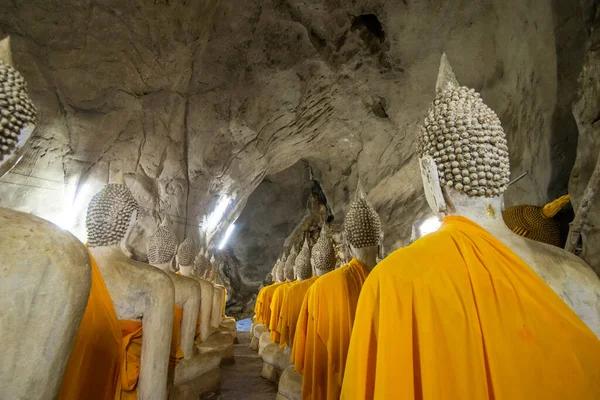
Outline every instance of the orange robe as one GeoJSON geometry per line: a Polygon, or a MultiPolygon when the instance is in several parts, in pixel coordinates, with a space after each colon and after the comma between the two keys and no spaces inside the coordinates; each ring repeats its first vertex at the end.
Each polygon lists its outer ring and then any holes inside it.
{"type": "Polygon", "coordinates": [[[285,282],[276,289],[273,295],[271,303],[271,311],[269,324],[270,334],[271,341],[275,343],[279,343],[280,332],[279,327],[279,320],[281,308],[284,302],[287,291],[294,282],[285,282]]]}
{"type": "Polygon", "coordinates": [[[121,348],[122,340],[120,327],[111,298],[101,274],[94,259],[90,254],[92,277],[91,287],[87,305],[75,341],[73,349],[70,355],[65,374],[60,388],[59,399],[113,399],[118,388],[121,364],[121,348]]]}
{"type": "Polygon", "coordinates": [[[463,217],[447,217],[439,230],[420,239],[408,247],[395,251],[376,267],[367,280],[360,297],[349,353],[342,394],[343,399],[495,399],[500,400],[553,399],[600,399],[600,341],[580,319],[540,277],[512,251],[475,223],[463,217]]]}
{"type": "Polygon", "coordinates": [[[346,359],[358,298],[363,284],[368,274],[364,265],[358,259],[352,259],[349,263],[336,270],[322,276],[309,288],[304,300],[297,323],[292,352],[292,360],[296,371],[303,374],[302,399],[338,399],[340,394],[346,359]]]}
{"type": "Polygon", "coordinates": [[[264,324],[267,329],[268,327],[271,313],[270,306],[273,295],[275,291],[279,286],[284,283],[276,283],[274,284],[263,288],[264,292],[261,304],[261,310],[260,312],[261,316],[259,321],[257,318],[257,322],[264,324]]]}
{"type": "Polygon", "coordinates": [[[297,322],[305,295],[312,284],[317,280],[318,276],[313,276],[290,287],[285,298],[280,315],[280,324],[281,326],[279,344],[282,349],[288,344],[292,345],[297,322]]]}

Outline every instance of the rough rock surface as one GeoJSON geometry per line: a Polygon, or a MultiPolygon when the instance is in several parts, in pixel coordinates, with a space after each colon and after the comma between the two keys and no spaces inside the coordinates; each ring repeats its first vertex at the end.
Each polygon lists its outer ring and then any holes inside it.
{"type": "MultiPolygon", "coordinates": [[[[587,45],[587,50],[581,75],[579,97],[573,108],[573,112],[579,129],[579,135],[576,160],[573,168],[569,185],[569,191],[576,210],[600,154],[600,6],[596,11],[595,22],[592,27],[590,36],[587,45]]],[[[598,193],[588,215],[588,227],[582,232],[583,246],[582,258],[588,262],[594,269],[600,276],[600,219],[600,197],[598,193]]]]}
{"type": "Polygon", "coordinates": [[[387,251],[409,242],[412,223],[428,214],[415,155],[415,136],[433,95],[440,54],[446,51],[460,82],[481,92],[485,102],[498,113],[507,132],[513,175],[528,170],[529,175],[508,190],[507,204],[540,204],[564,190],[574,155],[576,130],[569,112],[583,51],[584,22],[579,5],[555,0],[426,1],[356,0],[249,0],[242,3],[234,0],[163,1],[67,0],[61,2],[32,0],[0,2],[0,33],[13,35],[15,64],[25,77],[38,110],[40,122],[25,159],[0,184],[0,204],[51,219],[81,235],[84,209],[91,196],[119,169],[124,170],[127,182],[142,208],[131,242],[137,258],[144,259],[147,238],[157,227],[160,213],[169,215],[179,239],[197,235],[201,219],[213,211],[220,200],[229,199],[231,203],[207,234],[211,244],[219,240],[227,227],[240,215],[249,196],[263,180],[305,159],[311,164],[337,220],[342,220],[359,177],[382,221],[387,251]]]}

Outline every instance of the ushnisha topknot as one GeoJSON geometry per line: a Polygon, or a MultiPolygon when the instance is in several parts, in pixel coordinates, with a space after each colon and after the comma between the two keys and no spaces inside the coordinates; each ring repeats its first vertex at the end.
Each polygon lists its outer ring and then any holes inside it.
{"type": "Polygon", "coordinates": [[[329,228],[326,223],[323,226],[319,237],[312,249],[312,263],[317,271],[329,272],[335,269],[336,261],[335,250],[333,244],[333,240],[331,236],[329,228]]]}
{"type": "Polygon", "coordinates": [[[363,248],[373,246],[377,246],[379,242],[381,231],[381,222],[378,214],[366,199],[363,190],[359,182],[356,193],[346,217],[344,225],[344,229],[347,242],[355,248],[363,248]]]}
{"type": "MultiPolygon", "coordinates": [[[[117,183],[109,183],[104,187],[93,197],[88,206],[86,218],[86,227],[89,247],[101,247],[114,245],[118,245],[125,236],[129,227],[130,220],[134,211],[137,212],[139,208],[137,203],[130,191],[124,183],[115,182],[117,183]]],[[[122,175],[119,181],[123,182],[122,175]]]]}
{"type": "Polygon", "coordinates": [[[312,269],[310,257],[311,253],[308,243],[307,239],[305,238],[302,249],[301,249],[296,258],[294,265],[294,271],[295,275],[298,280],[304,280],[309,279],[312,275],[312,269]]]}
{"type": "Polygon", "coordinates": [[[431,156],[437,165],[439,179],[442,187],[447,186],[463,192],[470,196],[496,197],[506,190],[510,173],[508,150],[506,137],[498,117],[494,111],[484,104],[479,94],[473,89],[459,86],[445,54],[443,53],[436,87],[437,93],[418,136],[418,150],[420,157],[431,156]]]}
{"type": "Polygon", "coordinates": [[[21,133],[27,125],[35,125],[37,122],[37,111],[30,98],[28,92],[27,85],[23,77],[17,70],[7,63],[0,61],[0,162],[7,155],[11,154],[19,141],[21,133]]]}
{"type": "Polygon", "coordinates": [[[194,262],[195,257],[198,252],[197,246],[195,242],[192,238],[188,237],[180,244],[177,253],[177,257],[179,265],[188,266],[192,266],[194,262]]]}
{"type": "Polygon", "coordinates": [[[171,262],[176,255],[178,243],[175,235],[171,229],[166,218],[165,218],[160,226],[150,238],[147,244],[147,254],[150,265],[157,265],[171,262]]]}
{"type": "Polygon", "coordinates": [[[285,262],[284,271],[284,275],[285,279],[289,282],[295,281],[294,270],[295,261],[297,257],[297,253],[294,245],[287,258],[285,262]]]}

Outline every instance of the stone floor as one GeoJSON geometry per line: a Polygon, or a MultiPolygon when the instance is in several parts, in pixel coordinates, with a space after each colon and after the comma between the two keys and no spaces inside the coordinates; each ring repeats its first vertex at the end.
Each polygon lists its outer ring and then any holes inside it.
{"type": "Polygon", "coordinates": [[[225,365],[221,367],[221,374],[222,378],[221,387],[219,392],[205,395],[201,399],[212,400],[226,400],[230,399],[259,400],[270,400],[275,399],[277,391],[276,386],[272,383],[260,376],[262,367],[262,359],[253,351],[249,349],[250,334],[247,332],[238,332],[237,336],[239,343],[234,346],[235,362],[229,365],[225,365]]]}

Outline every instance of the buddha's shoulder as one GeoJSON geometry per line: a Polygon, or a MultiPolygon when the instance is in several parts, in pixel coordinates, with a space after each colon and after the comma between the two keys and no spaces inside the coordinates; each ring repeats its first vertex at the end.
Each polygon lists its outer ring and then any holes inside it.
{"type": "Polygon", "coordinates": [[[317,291],[326,290],[328,291],[335,290],[336,287],[341,287],[344,283],[344,276],[345,272],[344,270],[345,266],[343,266],[322,276],[317,279],[309,288],[313,291],[317,291]]]}

